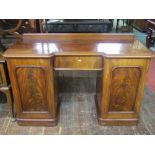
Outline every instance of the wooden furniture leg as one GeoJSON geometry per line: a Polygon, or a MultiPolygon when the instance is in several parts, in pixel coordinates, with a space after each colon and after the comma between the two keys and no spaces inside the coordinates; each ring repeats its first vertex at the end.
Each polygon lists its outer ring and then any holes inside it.
{"type": "Polygon", "coordinates": [[[146,42],[146,46],[149,48],[150,48],[151,42],[151,40],[152,32],[149,28],[147,32],[146,42]]]}
{"type": "Polygon", "coordinates": [[[10,82],[8,75],[7,68],[5,61],[1,56],[0,59],[0,91],[4,93],[5,93],[7,100],[8,107],[10,116],[13,118],[14,118],[14,111],[13,98],[11,89],[10,82]]]}
{"type": "Polygon", "coordinates": [[[45,32],[48,33],[48,20],[46,18],[45,21],[46,28],[45,32]]]}
{"type": "Polygon", "coordinates": [[[14,112],[13,99],[11,94],[12,94],[10,85],[6,87],[0,87],[0,91],[4,93],[5,93],[7,100],[8,107],[9,109],[9,113],[10,117],[14,118],[14,112]]]}
{"type": "Polygon", "coordinates": [[[43,19],[39,19],[40,32],[41,33],[43,33],[43,19]]]}

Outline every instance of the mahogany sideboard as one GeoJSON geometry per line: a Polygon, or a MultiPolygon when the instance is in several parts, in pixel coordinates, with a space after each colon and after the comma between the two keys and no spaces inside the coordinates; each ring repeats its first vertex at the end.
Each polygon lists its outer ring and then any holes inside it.
{"type": "Polygon", "coordinates": [[[98,116],[98,120],[101,125],[135,125],[138,123],[141,103],[144,89],[144,85],[150,60],[154,55],[131,34],[123,34],[89,33],[77,34],[73,33],[69,34],[45,34],[24,34],[22,41],[17,42],[8,49],[3,55],[5,57],[7,64],[12,86],[17,116],[16,114],[17,121],[19,125],[34,125],[53,126],[57,124],[59,114],[58,93],[57,85],[58,85],[55,71],[60,70],[58,71],[64,70],[97,71],[98,75],[96,79],[96,92],[95,99],[98,116]]]}

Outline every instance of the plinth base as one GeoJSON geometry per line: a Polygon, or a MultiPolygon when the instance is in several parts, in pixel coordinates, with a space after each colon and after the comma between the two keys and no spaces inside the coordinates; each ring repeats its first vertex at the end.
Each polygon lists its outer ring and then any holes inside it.
{"type": "Polygon", "coordinates": [[[56,126],[57,125],[58,119],[57,118],[55,119],[21,119],[17,118],[17,122],[19,125],[26,126],[56,126]]]}
{"type": "Polygon", "coordinates": [[[108,119],[110,118],[106,119],[108,118],[101,118],[101,114],[100,111],[101,109],[99,107],[97,97],[95,94],[95,100],[97,112],[97,118],[100,125],[111,126],[136,126],[138,124],[138,120],[137,118],[127,119],[123,119],[123,118],[121,119],[119,118],[120,119],[116,118],[108,119]]]}

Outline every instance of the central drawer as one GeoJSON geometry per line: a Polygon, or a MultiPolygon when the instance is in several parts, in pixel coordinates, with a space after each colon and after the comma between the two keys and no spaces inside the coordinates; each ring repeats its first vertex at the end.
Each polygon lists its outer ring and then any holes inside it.
{"type": "Polygon", "coordinates": [[[74,70],[72,69],[77,70],[102,70],[103,66],[102,57],[98,56],[56,56],[54,59],[54,69],[57,70],[74,70]]]}

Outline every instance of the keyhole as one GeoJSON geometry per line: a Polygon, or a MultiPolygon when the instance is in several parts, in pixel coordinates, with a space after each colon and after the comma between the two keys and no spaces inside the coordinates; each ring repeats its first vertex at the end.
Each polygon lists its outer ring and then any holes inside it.
{"type": "Polygon", "coordinates": [[[78,62],[81,62],[83,60],[79,59],[78,58],[78,62]]]}

